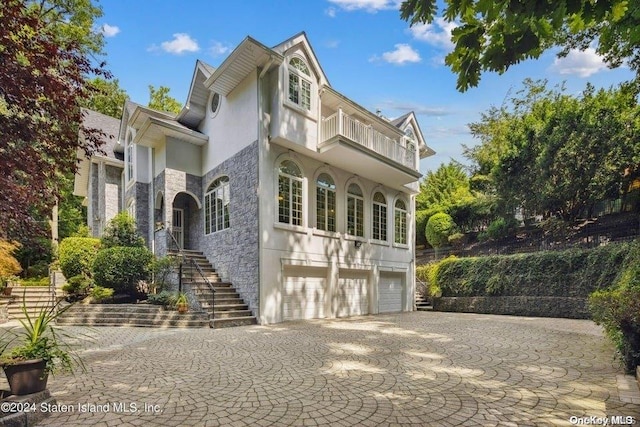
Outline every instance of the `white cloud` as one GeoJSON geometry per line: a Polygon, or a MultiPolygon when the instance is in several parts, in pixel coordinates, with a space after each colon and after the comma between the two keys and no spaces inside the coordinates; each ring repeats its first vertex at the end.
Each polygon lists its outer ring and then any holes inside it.
{"type": "Polygon", "coordinates": [[[565,58],[556,58],[551,68],[554,71],[562,75],[576,75],[580,77],[588,77],[607,68],[606,64],[593,48],[588,48],[584,51],[576,50],[571,50],[565,58]]]}
{"type": "Polygon", "coordinates": [[[113,37],[119,33],[120,31],[119,27],[110,25],[105,23],[100,28],[100,32],[106,37],[113,37]]]}
{"type": "Polygon", "coordinates": [[[410,31],[415,39],[426,42],[433,46],[448,52],[454,49],[454,45],[451,39],[451,33],[458,25],[453,22],[447,22],[443,17],[437,17],[432,23],[426,24],[418,24],[411,27],[410,31]]]}
{"type": "MultiPolygon", "coordinates": [[[[413,49],[410,45],[406,44],[395,44],[395,50],[383,53],[381,59],[389,63],[399,65],[403,65],[407,63],[416,63],[421,61],[419,53],[413,49]]],[[[380,59],[379,57],[375,56],[370,59],[370,61],[376,61],[380,59]]]]}
{"type": "Polygon", "coordinates": [[[432,107],[416,103],[388,100],[380,103],[380,109],[401,111],[403,114],[412,111],[417,115],[421,115],[433,117],[437,117],[454,114],[452,112],[442,107],[432,107]]]}
{"type": "Polygon", "coordinates": [[[324,43],[324,45],[325,47],[333,49],[338,47],[340,43],[340,40],[332,39],[328,40],[324,43]]]}
{"type": "Polygon", "coordinates": [[[330,7],[325,10],[325,14],[331,18],[334,18],[336,15],[336,10],[334,7],[330,7]]]}
{"type": "Polygon", "coordinates": [[[172,40],[163,42],[161,44],[161,48],[165,51],[169,53],[176,54],[181,54],[185,52],[196,52],[200,49],[196,40],[192,39],[188,34],[184,33],[175,33],[172,40]]]}
{"type": "Polygon", "coordinates": [[[227,53],[231,50],[231,46],[227,44],[222,43],[218,41],[214,41],[212,45],[209,50],[210,53],[215,57],[223,55],[227,53]]]}
{"type": "Polygon", "coordinates": [[[361,10],[365,10],[370,13],[374,13],[380,10],[385,10],[394,9],[398,10],[402,0],[329,0],[329,2],[334,4],[347,11],[361,10]]]}

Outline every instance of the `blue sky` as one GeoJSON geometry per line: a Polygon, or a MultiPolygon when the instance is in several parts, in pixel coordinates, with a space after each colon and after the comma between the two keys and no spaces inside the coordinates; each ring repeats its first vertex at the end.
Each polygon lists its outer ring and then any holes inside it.
{"type": "Polygon", "coordinates": [[[135,103],[148,103],[148,85],[170,87],[172,96],[184,103],[197,58],[217,67],[238,43],[249,35],[268,46],[273,46],[301,31],[305,31],[333,88],[372,111],[379,109],[389,118],[397,117],[410,110],[415,111],[426,140],[438,154],[422,161],[420,170],[425,173],[452,159],[463,161],[462,144],[470,146],[478,143],[469,133],[467,124],[479,120],[482,113],[492,105],[500,105],[510,90],[518,91],[524,78],[547,79],[553,84],[565,81],[569,92],[579,93],[589,81],[597,87],[608,87],[630,78],[633,74],[627,69],[608,70],[593,50],[572,53],[564,60],[557,60],[552,52],[547,52],[541,58],[524,62],[513,67],[503,74],[483,74],[479,87],[460,94],[455,88],[456,76],[443,64],[444,56],[452,49],[449,37],[452,26],[438,18],[433,24],[411,28],[399,16],[399,0],[241,0],[231,1],[203,0],[171,1],[167,0],[141,1],[101,0],[104,16],[97,22],[106,37],[106,65],[135,103]]]}

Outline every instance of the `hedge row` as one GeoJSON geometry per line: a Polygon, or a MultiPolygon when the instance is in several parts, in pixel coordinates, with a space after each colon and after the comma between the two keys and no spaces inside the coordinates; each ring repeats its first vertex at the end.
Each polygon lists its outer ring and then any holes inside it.
{"type": "Polygon", "coordinates": [[[504,296],[587,297],[593,290],[609,287],[614,281],[626,256],[633,244],[612,244],[594,249],[537,252],[530,254],[464,258],[448,258],[439,263],[435,277],[435,281],[443,297],[504,296]]]}

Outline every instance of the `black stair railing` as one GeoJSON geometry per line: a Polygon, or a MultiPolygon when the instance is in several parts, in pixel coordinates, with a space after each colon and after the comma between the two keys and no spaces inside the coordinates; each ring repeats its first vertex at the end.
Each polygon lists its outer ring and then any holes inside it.
{"type": "Polygon", "coordinates": [[[187,261],[190,265],[190,275],[191,283],[194,283],[194,270],[198,273],[212,293],[211,304],[211,315],[214,319],[215,290],[214,286],[208,279],[195,259],[186,257],[183,249],[178,242],[171,229],[167,230],[178,250],[180,258],[179,271],[179,292],[182,292],[183,274],[183,266],[187,261]]]}

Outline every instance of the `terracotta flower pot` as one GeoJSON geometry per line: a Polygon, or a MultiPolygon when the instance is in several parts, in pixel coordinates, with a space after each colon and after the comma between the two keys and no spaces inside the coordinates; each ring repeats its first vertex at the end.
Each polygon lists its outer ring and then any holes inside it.
{"type": "Polygon", "coordinates": [[[184,314],[187,313],[188,309],[188,304],[184,303],[180,303],[178,304],[177,305],[177,309],[180,314],[184,314]]]}
{"type": "Polygon", "coordinates": [[[4,371],[10,386],[11,393],[15,395],[24,395],[39,392],[45,390],[47,385],[48,375],[45,371],[46,362],[41,359],[34,359],[3,366],[4,371]]]}
{"type": "Polygon", "coordinates": [[[8,285],[2,290],[3,295],[6,296],[10,296],[12,292],[13,287],[8,285]]]}

